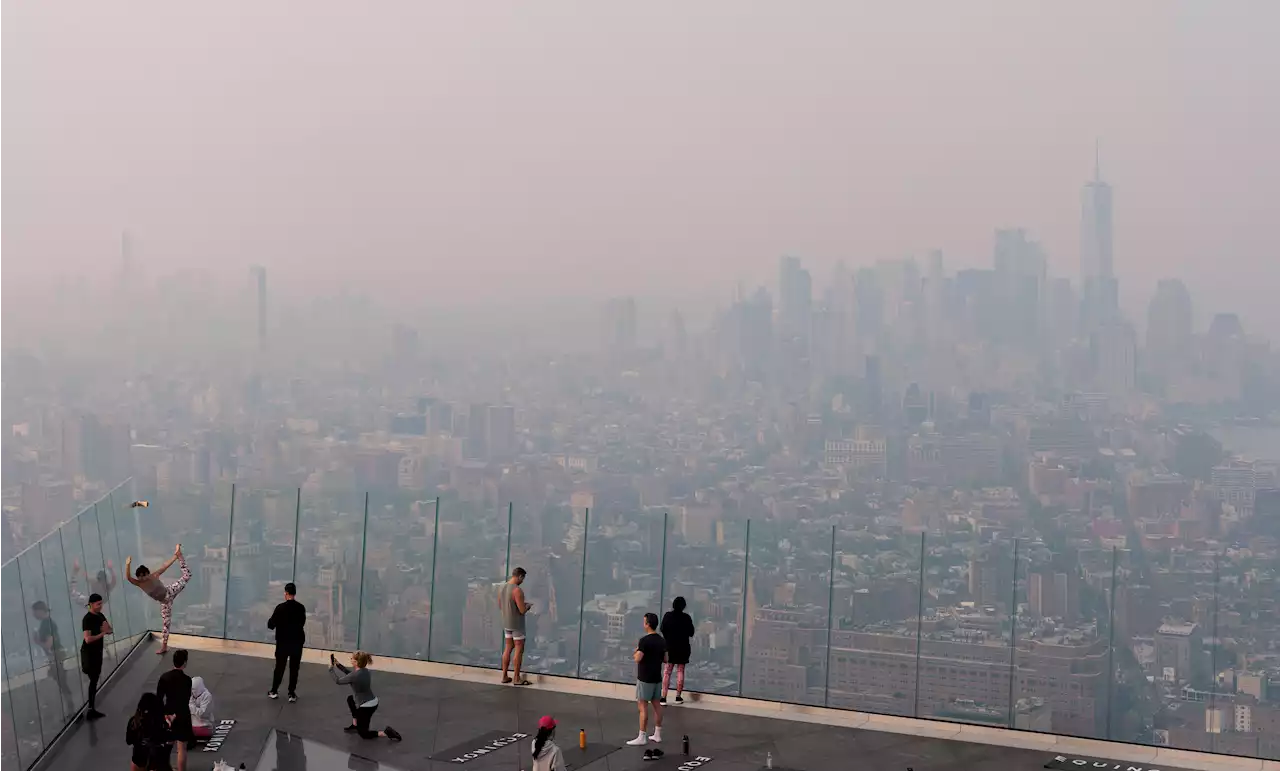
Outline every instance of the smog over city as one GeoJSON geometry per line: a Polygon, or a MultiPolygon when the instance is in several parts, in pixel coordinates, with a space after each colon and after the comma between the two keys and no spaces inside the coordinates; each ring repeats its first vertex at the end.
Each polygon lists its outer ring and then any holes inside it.
{"type": "MultiPolygon", "coordinates": [[[[643,617],[685,597],[694,626],[689,690],[1280,759],[1280,237],[1280,4],[1269,2],[1017,2],[589,3],[585,2],[31,3],[3,1],[3,636],[6,673],[55,690],[59,646],[39,642],[47,617],[76,639],[83,610],[69,597],[131,557],[156,566],[181,542],[195,577],[173,606],[174,631],[261,643],[285,582],[296,581],[309,606],[308,647],[496,667],[504,635],[496,588],[518,564],[528,571],[527,671],[631,683],[643,617]]],[[[146,629],[150,608],[124,606],[123,587],[107,598],[113,626],[146,629]]]]}

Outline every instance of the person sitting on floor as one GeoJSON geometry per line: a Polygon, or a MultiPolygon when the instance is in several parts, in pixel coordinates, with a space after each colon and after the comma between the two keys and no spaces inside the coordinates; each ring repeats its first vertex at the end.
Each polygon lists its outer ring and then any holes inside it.
{"type": "Polygon", "coordinates": [[[213,696],[206,686],[202,677],[192,677],[192,690],[189,702],[194,735],[199,739],[206,739],[211,738],[216,721],[213,710],[214,704],[213,696]]]}

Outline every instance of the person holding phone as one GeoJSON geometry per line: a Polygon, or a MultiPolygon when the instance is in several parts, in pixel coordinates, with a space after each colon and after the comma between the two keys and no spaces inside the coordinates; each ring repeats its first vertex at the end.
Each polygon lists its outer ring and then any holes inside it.
{"type": "Polygon", "coordinates": [[[374,657],[363,650],[350,654],[351,669],[339,664],[335,655],[330,655],[330,672],[337,684],[350,686],[352,693],[347,698],[347,703],[353,722],[344,730],[356,733],[363,739],[374,739],[383,737],[396,741],[402,741],[402,735],[388,724],[382,731],[370,730],[370,722],[379,705],[378,697],[374,693],[371,686],[372,677],[369,667],[374,657]]]}

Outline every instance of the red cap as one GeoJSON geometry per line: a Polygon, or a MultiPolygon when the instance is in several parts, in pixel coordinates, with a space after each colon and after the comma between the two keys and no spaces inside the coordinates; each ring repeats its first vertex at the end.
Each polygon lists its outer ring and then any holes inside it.
{"type": "Polygon", "coordinates": [[[552,716],[548,715],[542,717],[539,722],[539,728],[544,729],[554,729],[557,725],[557,721],[552,716]]]}

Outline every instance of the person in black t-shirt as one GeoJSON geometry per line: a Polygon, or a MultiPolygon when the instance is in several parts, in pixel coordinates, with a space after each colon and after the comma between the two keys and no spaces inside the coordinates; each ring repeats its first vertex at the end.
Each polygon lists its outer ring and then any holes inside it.
{"type": "Polygon", "coordinates": [[[64,699],[70,698],[71,694],[63,667],[65,657],[56,623],[52,619],[49,608],[43,600],[38,600],[31,605],[33,617],[39,622],[32,640],[43,650],[48,661],[50,677],[57,685],[64,699]]]}
{"type": "Polygon", "coordinates": [[[639,640],[633,659],[637,665],[637,681],[636,696],[639,712],[639,731],[635,739],[627,742],[630,746],[642,746],[650,741],[661,742],[662,708],[660,697],[663,675],[663,666],[666,656],[666,644],[662,636],[656,632],[659,622],[657,615],[653,613],[647,613],[644,617],[645,636],[639,640]],[[646,736],[647,720],[646,704],[651,705],[654,715],[654,735],[646,736]]]}
{"type": "Polygon", "coordinates": [[[103,598],[99,593],[89,595],[88,611],[82,621],[83,641],[81,649],[81,669],[89,679],[86,718],[92,720],[105,716],[95,708],[95,700],[98,681],[102,669],[104,649],[104,637],[113,631],[110,623],[102,612],[103,598]]]}
{"type": "Polygon", "coordinates": [[[177,771],[186,770],[187,750],[194,746],[195,740],[190,709],[190,700],[192,692],[192,680],[184,671],[189,655],[184,648],[173,653],[173,668],[159,677],[156,692],[163,702],[163,713],[169,718],[173,739],[177,745],[177,771]]]}
{"type": "Polygon", "coordinates": [[[273,699],[278,698],[278,688],[282,680],[287,662],[289,671],[288,694],[288,701],[292,703],[297,701],[296,690],[300,662],[305,642],[306,608],[296,600],[296,585],[290,581],[284,588],[284,601],[276,606],[267,624],[269,630],[275,630],[276,638],[275,657],[276,661],[271,688],[268,693],[268,697],[273,699]]]}

